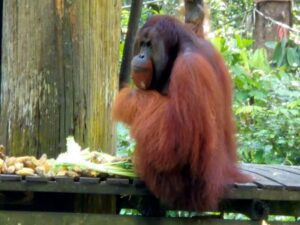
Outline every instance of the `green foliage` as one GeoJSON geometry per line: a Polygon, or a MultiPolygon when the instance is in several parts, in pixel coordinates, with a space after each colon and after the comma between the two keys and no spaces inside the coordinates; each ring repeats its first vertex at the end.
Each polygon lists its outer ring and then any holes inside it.
{"type": "Polygon", "coordinates": [[[124,125],[119,123],[118,125],[117,123],[117,152],[118,156],[132,156],[133,153],[135,148],[135,144],[134,140],[130,137],[129,132],[129,131],[124,125]]]}
{"type": "Polygon", "coordinates": [[[123,208],[121,209],[119,214],[121,215],[128,216],[141,216],[141,213],[136,209],[131,209],[123,208]]]}
{"type": "Polygon", "coordinates": [[[142,21],[143,19],[147,20],[148,17],[154,14],[161,14],[174,15],[178,14],[178,9],[180,4],[180,0],[160,0],[162,1],[158,1],[146,4],[145,5],[142,12],[142,21]]]}
{"type": "Polygon", "coordinates": [[[229,220],[250,220],[248,217],[242,214],[238,213],[224,213],[224,219],[229,220]]]}
{"type": "Polygon", "coordinates": [[[277,221],[284,222],[282,221],[287,222],[293,222],[300,221],[296,219],[298,218],[291,216],[269,216],[268,219],[268,221],[272,224],[273,221],[277,221]]]}
{"type": "Polygon", "coordinates": [[[286,65],[287,66],[291,69],[295,71],[299,70],[300,64],[300,46],[295,43],[295,42],[291,40],[284,39],[280,42],[267,42],[266,45],[269,48],[274,50],[272,61],[277,67],[286,65]]]}
{"type": "Polygon", "coordinates": [[[211,30],[215,31],[215,34],[224,36],[233,35],[237,33],[241,34],[242,33],[249,36],[252,30],[249,23],[253,7],[253,0],[207,0],[206,3],[209,10],[210,16],[209,17],[212,28],[211,30]]]}
{"type": "MultiPolygon", "coordinates": [[[[164,14],[173,15],[178,14],[179,4],[180,6],[180,0],[163,0],[159,1],[160,0],[157,1],[148,3],[143,5],[141,16],[139,23],[141,27],[149,17],[153,15],[160,14],[164,14]]],[[[122,31],[123,31],[127,32],[127,28],[129,17],[130,11],[130,7],[127,7],[122,9],[121,14],[121,25],[122,31]]],[[[129,2],[123,0],[123,6],[128,6],[129,2]]]]}
{"type": "MultiPolygon", "coordinates": [[[[211,29],[215,31],[216,38],[213,41],[215,45],[222,53],[229,67],[234,79],[235,88],[234,111],[237,121],[239,150],[243,160],[248,162],[265,163],[273,163],[300,164],[300,155],[298,147],[300,143],[300,109],[299,105],[300,93],[300,47],[291,40],[283,40],[280,42],[269,42],[265,45],[275,51],[269,63],[265,49],[252,50],[252,40],[241,38],[238,34],[248,37],[251,33],[253,28],[253,24],[250,20],[253,6],[253,0],[234,1],[218,0],[208,0],[210,15],[211,29]]],[[[295,4],[293,11],[295,18],[295,27],[299,26],[299,5],[295,4]]],[[[292,40],[298,40],[291,34],[292,40]]]]}
{"type": "Polygon", "coordinates": [[[238,141],[240,153],[243,160],[247,162],[264,163],[300,164],[300,154],[298,148],[300,144],[300,79],[294,68],[289,62],[287,54],[289,47],[285,44],[279,43],[273,46],[280,46],[281,52],[284,52],[284,57],[278,57],[278,52],[274,52],[273,59],[280,59],[280,63],[274,60],[276,67],[271,67],[267,59],[267,55],[265,49],[258,49],[254,51],[250,48],[251,44],[251,40],[243,39],[237,35],[228,42],[223,38],[219,37],[213,40],[216,46],[223,55],[228,65],[233,76],[235,87],[234,112],[236,116],[238,131],[238,141]],[[285,57],[286,61],[281,59],[285,57]],[[286,47],[283,50],[282,46],[286,47]]]}
{"type": "MultiPolygon", "coordinates": [[[[298,29],[296,30],[300,30],[300,1],[294,1],[293,4],[292,12],[293,14],[293,28],[298,29]]],[[[300,41],[300,36],[298,32],[298,34],[294,32],[289,35],[291,35],[291,39],[296,40],[298,40],[298,45],[300,41]]]]}

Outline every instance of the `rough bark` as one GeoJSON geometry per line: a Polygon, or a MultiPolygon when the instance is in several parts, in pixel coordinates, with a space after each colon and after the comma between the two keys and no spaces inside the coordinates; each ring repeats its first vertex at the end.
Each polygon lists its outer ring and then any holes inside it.
{"type": "Polygon", "coordinates": [[[118,87],[118,78],[117,74],[118,64],[119,30],[119,15],[121,2],[117,0],[67,0],[4,0],[2,66],[1,96],[0,109],[0,143],[6,146],[10,154],[17,155],[23,155],[27,154],[36,155],[46,153],[50,156],[55,156],[65,148],[65,138],[69,135],[75,135],[75,139],[84,146],[111,151],[114,145],[114,130],[111,119],[111,104],[118,87]]]}
{"type": "MultiPolygon", "coordinates": [[[[291,1],[287,0],[275,1],[277,0],[256,0],[257,4],[257,9],[267,16],[272,18],[277,21],[282,22],[288,25],[292,25],[291,5],[291,1]]],[[[255,21],[254,37],[255,43],[254,47],[256,48],[265,47],[265,42],[270,41],[279,41],[278,33],[278,29],[279,29],[278,25],[272,23],[257,13],[256,12],[255,21]]]]}

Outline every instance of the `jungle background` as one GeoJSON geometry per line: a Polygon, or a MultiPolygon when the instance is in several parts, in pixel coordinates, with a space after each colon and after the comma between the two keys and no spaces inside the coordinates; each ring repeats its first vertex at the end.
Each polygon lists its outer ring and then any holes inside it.
{"type": "MultiPolygon", "coordinates": [[[[300,2],[294,0],[291,13],[293,30],[290,30],[289,35],[282,37],[278,31],[275,41],[267,41],[260,47],[255,46],[254,34],[255,24],[255,5],[253,0],[205,0],[207,18],[205,23],[206,37],[223,55],[231,73],[234,84],[234,102],[233,107],[236,120],[238,148],[240,159],[245,162],[258,163],[296,165],[300,165],[300,62],[300,8],[300,2]]],[[[184,15],[182,11],[183,7],[181,0],[157,1],[144,1],[141,18],[138,25],[142,25],[152,14],[164,14],[173,15],[182,19],[184,15]]],[[[119,125],[118,130],[118,141],[117,145],[118,153],[122,155],[130,155],[134,149],[134,143],[125,127],[119,125]]],[[[129,17],[131,0],[123,0],[121,19],[121,26],[120,61],[121,61],[129,17]]],[[[275,21],[269,20],[268,22],[271,26],[275,21]]]]}

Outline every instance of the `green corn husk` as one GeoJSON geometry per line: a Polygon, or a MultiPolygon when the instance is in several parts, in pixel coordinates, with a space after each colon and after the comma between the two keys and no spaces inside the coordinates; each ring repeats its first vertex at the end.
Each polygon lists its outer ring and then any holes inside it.
{"type": "Polygon", "coordinates": [[[57,170],[62,167],[65,167],[69,169],[72,169],[72,167],[79,167],[83,169],[84,170],[90,170],[106,174],[113,175],[123,176],[133,178],[138,177],[132,168],[124,168],[123,164],[125,163],[123,162],[115,163],[117,162],[112,163],[98,164],[85,161],[79,162],[66,162],[68,161],[64,162],[55,163],[54,168],[54,170],[57,170]]]}
{"type": "Polygon", "coordinates": [[[96,163],[89,161],[90,157],[88,156],[90,152],[89,149],[81,149],[80,144],[76,143],[73,137],[67,137],[67,150],[65,153],[61,153],[53,163],[54,171],[58,171],[61,168],[67,168],[71,170],[76,167],[76,168],[80,167],[83,170],[88,170],[111,175],[115,175],[129,177],[133,178],[137,176],[133,168],[132,162],[128,159],[121,159],[111,155],[105,153],[97,152],[97,154],[93,153],[95,155],[101,158],[104,163],[96,163]]]}

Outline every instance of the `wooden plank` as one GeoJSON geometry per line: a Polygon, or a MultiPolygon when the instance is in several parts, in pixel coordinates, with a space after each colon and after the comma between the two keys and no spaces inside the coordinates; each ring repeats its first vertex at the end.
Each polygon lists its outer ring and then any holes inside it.
{"type": "Polygon", "coordinates": [[[243,170],[246,170],[252,172],[269,179],[273,181],[277,182],[285,186],[285,188],[292,190],[300,190],[300,175],[295,174],[285,171],[272,169],[262,165],[253,164],[250,164],[246,165],[242,165],[243,170]]]}
{"type": "Polygon", "coordinates": [[[116,185],[129,185],[129,179],[123,178],[107,178],[106,181],[107,184],[116,185]]]}
{"type": "Polygon", "coordinates": [[[300,166],[288,166],[290,167],[299,171],[300,171],[300,166]]]}
{"type": "Polygon", "coordinates": [[[42,182],[47,183],[50,179],[49,177],[33,176],[26,176],[25,178],[26,182],[42,182]]]}
{"type": "Polygon", "coordinates": [[[299,175],[300,175],[300,167],[293,166],[279,165],[264,165],[264,167],[272,168],[274,169],[286,171],[292,173],[299,175]]]}
{"type": "Polygon", "coordinates": [[[60,182],[50,181],[46,183],[40,182],[26,182],[26,180],[20,181],[0,181],[0,191],[20,191],[43,192],[51,192],[68,193],[91,194],[96,194],[119,195],[119,194],[126,195],[147,195],[151,193],[145,188],[138,188],[132,185],[112,185],[105,182],[97,183],[91,183],[69,182],[60,182]]]}
{"type": "Polygon", "coordinates": [[[300,191],[283,189],[259,189],[261,188],[255,189],[235,189],[233,188],[226,197],[226,199],[251,199],[262,200],[283,201],[300,201],[300,191]]]}
{"type": "MultiPolygon", "coordinates": [[[[22,182],[6,181],[0,181],[0,191],[19,191],[23,192],[27,191],[32,192],[43,192],[66,193],[91,194],[120,195],[150,195],[150,192],[145,188],[138,188],[133,185],[110,185],[103,182],[99,183],[82,183],[78,182],[68,183],[59,183],[52,181],[47,183],[39,182],[27,182],[23,180],[22,182]]],[[[277,200],[300,201],[300,191],[291,190],[283,189],[263,189],[259,188],[243,189],[232,188],[229,190],[230,194],[226,197],[229,199],[250,199],[273,200],[277,200]]]]}
{"type": "MultiPolygon", "coordinates": [[[[212,219],[186,218],[150,218],[142,217],[124,216],[93,214],[89,214],[81,213],[83,214],[73,213],[57,213],[35,212],[2,211],[0,211],[0,224],[11,225],[21,224],[24,225],[39,225],[42,223],[49,225],[70,225],[68,224],[77,225],[120,225],[118,224],[127,225],[220,225],[218,224],[227,225],[261,225],[261,221],[249,221],[212,219]]],[[[272,225],[295,225],[300,223],[294,222],[272,222],[272,225]]]]}
{"type": "Polygon", "coordinates": [[[283,165],[283,167],[293,168],[294,169],[298,171],[299,173],[300,169],[300,165],[289,165],[291,166],[287,165],[283,165]]]}
{"type": "Polygon", "coordinates": [[[247,183],[236,183],[233,185],[235,188],[242,189],[250,189],[254,188],[256,189],[259,187],[254,183],[251,182],[247,183]]]}
{"type": "Polygon", "coordinates": [[[250,175],[254,179],[253,183],[257,184],[258,187],[268,189],[283,189],[284,187],[283,185],[279,183],[269,179],[256,173],[249,171],[245,168],[244,167],[243,172],[246,174],[250,175]]]}
{"type": "Polygon", "coordinates": [[[267,165],[255,165],[257,168],[265,171],[269,173],[271,179],[275,179],[275,181],[285,184],[288,189],[300,190],[300,175],[283,169],[283,167],[279,168],[278,166],[277,169],[272,168],[267,165]]]}
{"type": "Polygon", "coordinates": [[[80,177],[79,180],[80,183],[87,184],[98,184],[100,182],[100,178],[88,177],[80,177]]]}
{"type": "Polygon", "coordinates": [[[241,165],[240,163],[242,170],[243,168],[254,167],[269,168],[273,168],[285,170],[292,173],[300,174],[300,166],[291,166],[285,165],[269,164],[254,164],[246,163],[242,163],[241,165]]]}
{"type": "Polygon", "coordinates": [[[132,182],[133,185],[137,187],[146,187],[145,183],[141,180],[139,179],[134,179],[132,182]]]}
{"type": "Polygon", "coordinates": [[[20,181],[22,180],[22,176],[18,175],[13,175],[9,174],[11,175],[5,174],[0,174],[0,181],[20,181]]]}

